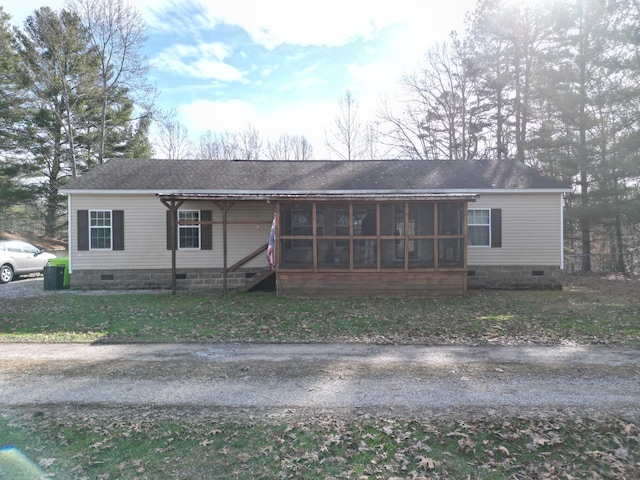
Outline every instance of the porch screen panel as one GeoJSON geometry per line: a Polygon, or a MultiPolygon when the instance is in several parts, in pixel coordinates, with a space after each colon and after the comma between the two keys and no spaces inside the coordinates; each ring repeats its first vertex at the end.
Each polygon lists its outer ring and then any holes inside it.
{"type": "Polygon", "coordinates": [[[465,253],[464,242],[462,238],[456,238],[454,239],[439,239],[438,244],[438,264],[439,268],[464,268],[464,257],[465,253]]]}
{"type": "Polygon", "coordinates": [[[352,215],[353,233],[354,237],[353,244],[354,268],[358,269],[363,268],[377,268],[377,256],[378,242],[377,237],[378,225],[376,204],[354,204],[352,215]]]}
{"type": "Polygon", "coordinates": [[[330,204],[317,204],[316,209],[316,235],[318,236],[317,247],[317,260],[319,268],[333,268],[348,269],[350,265],[350,213],[349,204],[330,204]]]}
{"type": "Polygon", "coordinates": [[[384,203],[380,205],[380,235],[381,237],[379,246],[380,250],[380,262],[382,268],[393,268],[404,269],[405,243],[405,203],[384,203]]]}
{"type": "Polygon", "coordinates": [[[434,203],[413,203],[409,205],[409,223],[413,222],[415,225],[415,235],[420,236],[434,236],[434,203]]]}
{"type": "Polygon", "coordinates": [[[465,247],[464,228],[465,206],[463,202],[443,202],[438,204],[438,234],[441,238],[438,239],[438,268],[444,269],[451,268],[463,268],[465,263],[465,247]]]}
{"type": "Polygon", "coordinates": [[[313,205],[302,203],[300,204],[282,204],[280,210],[280,240],[279,247],[281,268],[313,268],[313,205]]]}
{"type": "Polygon", "coordinates": [[[443,202],[438,204],[438,235],[463,235],[464,209],[464,204],[459,202],[443,202]]]}
{"type": "Polygon", "coordinates": [[[404,204],[390,203],[385,203],[380,205],[380,232],[381,236],[391,236],[400,235],[400,230],[404,230],[404,204]]]}
{"type": "Polygon", "coordinates": [[[408,269],[429,268],[435,268],[435,243],[434,239],[414,239],[409,241],[414,243],[414,248],[416,253],[415,258],[410,258],[408,265],[408,269]]]}
{"type": "Polygon", "coordinates": [[[435,224],[435,203],[410,203],[409,206],[407,232],[409,251],[408,269],[429,268],[435,268],[435,242],[434,238],[435,224]]]}

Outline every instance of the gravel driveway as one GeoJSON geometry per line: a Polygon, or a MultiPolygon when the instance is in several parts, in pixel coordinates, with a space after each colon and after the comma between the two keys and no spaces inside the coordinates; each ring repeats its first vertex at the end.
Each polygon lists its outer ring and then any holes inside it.
{"type": "Polygon", "coordinates": [[[53,293],[53,292],[44,292],[44,283],[42,275],[33,275],[29,276],[25,276],[6,284],[0,284],[0,300],[5,298],[30,297],[53,293]]]}
{"type": "Polygon", "coordinates": [[[440,347],[325,344],[124,345],[43,344],[0,344],[0,406],[46,405],[135,406],[248,408],[257,410],[308,409],[349,411],[390,409],[419,414],[459,415],[463,413],[520,414],[556,410],[617,412],[636,415],[640,411],[640,353],[637,349],[596,347],[440,347]]]}
{"type": "MultiPolygon", "coordinates": [[[[437,415],[487,414],[510,415],[536,414],[553,410],[640,414],[640,349],[603,346],[511,347],[489,346],[450,347],[337,344],[166,344],[159,345],[16,344],[0,344],[0,406],[57,405],[132,407],[137,406],[242,408],[267,411],[292,409],[350,411],[382,410],[437,415]]],[[[0,297],[61,294],[75,294],[71,291],[43,291],[42,277],[31,277],[0,286],[0,297]]]]}

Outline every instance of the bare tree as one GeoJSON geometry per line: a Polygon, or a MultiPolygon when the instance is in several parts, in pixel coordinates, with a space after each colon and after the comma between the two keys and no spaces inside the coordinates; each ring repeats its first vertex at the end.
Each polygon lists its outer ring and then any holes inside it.
{"type": "Polygon", "coordinates": [[[248,124],[246,129],[238,133],[237,135],[239,159],[248,160],[256,160],[260,159],[262,152],[263,141],[257,129],[251,125],[248,124]]]}
{"type": "Polygon", "coordinates": [[[127,91],[129,95],[138,96],[138,106],[142,106],[146,114],[153,109],[153,103],[156,92],[146,81],[149,68],[147,60],[141,53],[146,41],[146,25],[139,12],[124,0],[70,0],[69,5],[80,17],[83,24],[90,36],[90,41],[99,59],[100,107],[99,146],[96,153],[99,164],[103,162],[105,146],[105,139],[113,126],[109,124],[109,99],[118,89],[127,91]]]}
{"type": "Polygon", "coordinates": [[[307,160],[312,158],[313,154],[313,149],[310,143],[304,136],[283,134],[275,142],[269,141],[267,144],[267,157],[272,160],[307,160]]]}
{"type": "Polygon", "coordinates": [[[332,153],[336,154],[341,160],[353,160],[360,159],[363,153],[362,142],[363,128],[358,115],[358,103],[350,90],[346,90],[343,96],[338,100],[339,112],[334,121],[334,127],[330,133],[330,137],[325,131],[325,139],[326,145],[332,153]]]}
{"type": "Polygon", "coordinates": [[[302,136],[295,136],[296,140],[294,143],[294,160],[311,160],[313,157],[313,148],[312,144],[308,141],[306,137],[302,136]]]}
{"type": "Polygon", "coordinates": [[[210,130],[204,134],[200,136],[197,152],[196,150],[195,157],[198,159],[220,159],[220,144],[216,140],[212,131],[210,130]]]}
{"type": "Polygon", "coordinates": [[[231,160],[239,158],[239,148],[237,134],[227,131],[219,133],[217,132],[208,131],[200,137],[199,146],[196,157],[200,159],[231,160]]]}
{"type": "Polygon", "coordinates": [[[186,159],[192,157],[194,148],[190,140],[187,128],[178,121],[173,118],[168,118],[159,124],[159,147],[161,155],[165,158],[170,159],[186,159]]]}
{"type": "Polygon", "coordinates": [[[366,122],[363,132],[362,153],[362,159],[367,160],[376,160],[389,158],[393,150],[393,149],[381,141],[382,137],[380,130],[380,123],[377,121],[366,122]]]}
{"type": "Polygon", "coordinates": [[[473,112],[473,103],[475,99],[473,85],[473,74],[467,69],[463,44],[453,35],[451,43],[437,44],[426,53],[424,59],[413,73],[404,76],[402,83],[405,91],[403,102],[406,106],[400,117],[393,110],[388,101],[381,106],[380,116],[385,126],[385,133],[386,142],[397,150],[402,157],[421,159],[467,159],[476,156],[478,146],[477,127],[473,112]]]}

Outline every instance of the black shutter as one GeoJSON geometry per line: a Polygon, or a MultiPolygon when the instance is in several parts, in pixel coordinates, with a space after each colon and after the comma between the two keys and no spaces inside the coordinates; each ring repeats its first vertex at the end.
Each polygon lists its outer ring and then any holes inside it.
{"type": "Polygon", "coordinates": [[[85,251],[89,250],[89,219],[88,210],[78,210],[77,215],[77,247],[78,251],[85,251]]]}
{"type": "MultiPolygon", "coordinates": [[[[212,229],[212,224],[211,223],[207,224],[202,224],[200,229],[201,233],[201,250],[212,250],[212,229]]],[[[201,221],[205,221],[212,222],[212,210],[203,210],[199,213],[201,214],[201,221]]]]}
{"type": "Polygon", "coordinates": [[[112,210],[113,240],[113,250],[124,250],[124,210],[112,210]]]}
{"type": "Polygon", "coordinates": [[[166,215],[166,222],[167,244],[167,250],[172,250],[173,246],[174,235],[174,231],[171,227],[172,222],[171,219],[172,212],[171,210],[167,210],[166,215]]]}
{"type": "Polygon", "coordinates": [[[501,209],[491,209],[491,248],[498,248],[502,247],[502,218],[501,209]]]}

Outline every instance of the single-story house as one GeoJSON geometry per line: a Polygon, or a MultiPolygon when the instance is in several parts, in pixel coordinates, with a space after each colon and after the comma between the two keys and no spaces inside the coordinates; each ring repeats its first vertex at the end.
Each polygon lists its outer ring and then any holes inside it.
{"type": "Polygon", "coordinates": [[[349,295],[428,296],[464,294],[468,287],[521,288],[553,288],[561,285],[563,265],[563,194],[570,191],[567,185],[515,161],[416,161],[394,160],[368,161],[253,161],[113,159],[89,171],[60,190],[68,195],[69,241],[69,266],[72,289],[167,288],[182,290],[214,290],[243,289],[273,275],[278,294],[296,296],[349,295]],[[274,228],[273,254],[275,261],[271,270],[266,255],[273,222],[274,228]]]}

